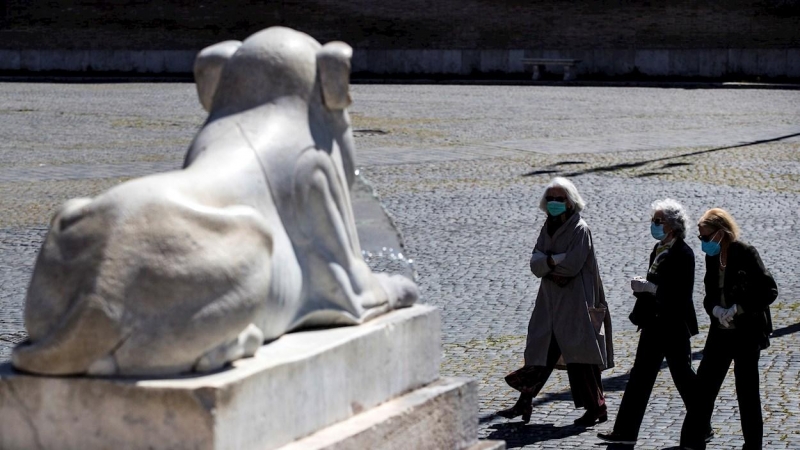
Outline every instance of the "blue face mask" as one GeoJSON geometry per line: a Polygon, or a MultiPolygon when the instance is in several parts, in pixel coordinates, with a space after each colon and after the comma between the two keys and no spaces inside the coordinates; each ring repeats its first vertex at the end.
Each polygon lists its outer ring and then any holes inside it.
{"type": "Polygon", "coordinates": [[[547,212],[552,216],[558,216],[562,214],[567,210],[565,202],[549,201],[547,204],[547,212]]]}
{"type": "Polygon", "coordinates": [[[663,224],[659,225],[657,225],[651,222],[650,226],[650,230],[652,237],[659,241],[662,240],[666,237],[666,233],[664,233],[663,228],[663,224]]]}
{"type": "Polygon", "coordinates": [[[715,256],[719,254],[721,250],[721,245],[717,242],[710,241],[706,242],[701,242],[701,250],[709,256],[715,256]]]}
{"type": "Polygon", "coordinates": [[[716,233],[707,241],[701,241],[701,250],[709,256],[715,256],[719,254],[721,250],[720,242],[714,242],[713,240],[717,233],[716,233]]]}

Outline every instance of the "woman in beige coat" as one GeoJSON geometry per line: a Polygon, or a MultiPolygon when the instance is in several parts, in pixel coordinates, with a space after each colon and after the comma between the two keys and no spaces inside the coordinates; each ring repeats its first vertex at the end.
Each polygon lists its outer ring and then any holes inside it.
{"type": "Polygon", "coordinates": [[[540,202],[540,209],[547,213],[547,219],[540,233],[530,261],[532,274],[542,279],[529,326],[525,355],[525,366],[506,377],[506,381],[522,393],[514,407],[497,412],[504,417],[511,418],[521,415],[525,423],[529,422],[532,411],[532,401],[549,377],[560,358],[565,362],[575,407],[586,407],[586,413],[574,422],[577,426],[588,426],[607,421],[607,416],[600,371],[614,366],[610,318],[598,269],[590,230],[580,214],[586,204],[571,181],[557,176],[546,188],[540,202]]]}

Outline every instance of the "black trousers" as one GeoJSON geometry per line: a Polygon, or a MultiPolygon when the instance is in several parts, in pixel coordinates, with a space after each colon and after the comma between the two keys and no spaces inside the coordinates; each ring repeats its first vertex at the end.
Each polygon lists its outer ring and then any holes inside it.
{"type": "Polygon", "coordinates": [[[741,329],[725,330],[712,326],[707,339],[702,360],[698,370],[699,388],[698,402],[695,408],[689,410],[683,424],[681,435],[681,444],[697,450],[705,449],[703,438],[704,431],[697,424],[710,422],[717,396],[731,363],[734,363],[735,386],[745,444],[744,448],[750,450],[762,448],[763,425],[760,399],[758,362],[760,355],[760,347],[756,340],[741,329]]]}
{"type": "Polygon", "coordinates": [[[634,362],[614,426],[614,432],[627,436],[637,437],[653,387],[664,359],[666,359],[672,378],[680,395],[688,409],[695,396],[698,376],[692,365],[690,339],[690,332],[684,327],[675,328],[656,323],[642,329],[634,362]]]}

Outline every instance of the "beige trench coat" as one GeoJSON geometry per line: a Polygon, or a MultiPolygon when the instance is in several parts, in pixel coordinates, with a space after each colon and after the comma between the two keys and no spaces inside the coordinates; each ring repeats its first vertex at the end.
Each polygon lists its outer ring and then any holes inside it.
{"type": "Polygon", "coordinates": [[[529,325],[525,355],[525,365],[545,366],[551,337],[555,337],[566,363],[597,364],[602,370],[614,367],[611,316],[606,312],[602,326],[595,327],[590,317],[590,307],[607,307],[603,288],[596,260],[591,233],[585,221],[576,212],[550,237],[544,224],[531,257],[530,266],[534,275],[542,279],[529,325]],[[552,269],[547,264],[547,255],[565,253],[565,258],[552,269]],[[558,286],[556,282],[545,276],[551,273],[569,279],[565,286],[558,286]]]}

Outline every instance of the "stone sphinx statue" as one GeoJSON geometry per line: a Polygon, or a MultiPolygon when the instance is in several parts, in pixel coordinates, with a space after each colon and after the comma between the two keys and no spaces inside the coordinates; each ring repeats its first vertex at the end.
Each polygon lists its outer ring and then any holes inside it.
{"type": "Polygon", "coordinates": [[[160,375],[215,370],[236,359],[252,355],[261,344],[301,327],[359,324],[391,309],[411,305],[418,297],[417,285],[403,276],[373,273],[362,259],[349,192],[354,179],[354,142],[348,114],[351,47],[339,41],[321,45],[307,34],[275,26],[252,35],[243,42],[226,41],[201,50],[194,65],[199,101],[210,114],[187,151],[183,169],[130,180],[96,197],[68,200],[55,214],[37,260],[26,299],[25,320],[30,339],[13,350],[12,363],[18,369],[39,374],[160,375]]]}

